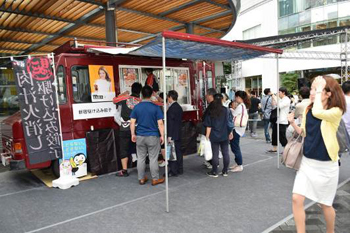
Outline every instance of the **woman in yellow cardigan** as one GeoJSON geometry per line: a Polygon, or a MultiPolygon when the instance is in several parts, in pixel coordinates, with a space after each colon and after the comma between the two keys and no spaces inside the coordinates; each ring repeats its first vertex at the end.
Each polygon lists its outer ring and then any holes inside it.
{"type": "Polygon", "coordinates": [[[296,175],[293,190],[293,212],[297,230],[298,233],[305,233],[305,218],[304,203],[305,197],[314,201],[321,205],[326,222],[327,228],[327,233],[334,233],[335,216],[335,212],[332,205],[337,189],[339,175],[338,156],[339,147],[336,135],[337,131],[342,115],[346,110],[345,99],[339,84],[331,77],[323,76],[317,76],[312,84],[310,95],[311,104],[306,109],[303,115],[301,128],[297,126],[294,121],[294,115],[293,113],[288,116],[289,121],[297,133],[301,134],[305,137],[303,150],[304,156],[303,156],[300,168],[296,175]]]}

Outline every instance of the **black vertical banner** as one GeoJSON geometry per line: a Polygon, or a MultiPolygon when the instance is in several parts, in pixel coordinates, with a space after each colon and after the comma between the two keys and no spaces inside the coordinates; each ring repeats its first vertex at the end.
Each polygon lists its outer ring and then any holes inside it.
{"type": "Polygon", "coordinates": [[[58,113],[58,108],[56,98],[56,87],[53,85],[54,81],[54,77],[51,65],[51,60],[47,57],[35,57],[20,61],[14,60],[12,63],[14,68],[15,78],[19,100],[20,109],[21,111],[22,123],[30,164],[35,164],[44,162],[62,157],[61,140],[61,130],[59,126],[58,113]]]}

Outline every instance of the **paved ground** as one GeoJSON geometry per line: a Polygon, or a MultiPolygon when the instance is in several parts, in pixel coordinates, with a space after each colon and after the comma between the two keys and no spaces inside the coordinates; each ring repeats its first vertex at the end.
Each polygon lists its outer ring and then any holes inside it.
{"type": "MultiPolygon", "coordinates": [[[[282,167],[277,169],[277,160],[276,155],[266,154],[265,150],[270,147],[263,140],[244,137],[241,143],[245,166],[243,172],[236,174],[230,173],[228,177],[210,178],[205,175],[206,170],[202,165],[203,159],[195,155],[186,157],[184,175],[169,180],[170,194],[170,213],[165,213],[165,184],[153,187],[149,184],[142,186],[138,185],[136,171],[131,171],[131,175],[126,178],[118,178],[112,174],[101,176],[97,179],[81,182],[79,186],[66,190],[51,189],[46,187],[29,172],[25,171],[8,171],[0,173],[0,232],[85,232],[132,232],[149,233],[168,232],[185,233],[226,232],[249,233],[269,232],[288,221],[291,226],[291,192],[295,174],[293,170],[282,167]]],[[[350,179],[350,156],[343,159],[342,166],[340,170],[340,183],[350,179]]],[[[343,186],[338,193],[337,203],[347,202],[345,192],[350,193],[348,186],[343,186]]],[[[349,221],[339,213],[348,211],[339,205],[337,223],[349,221]]],[[[338,232],[350,232],[346,229],[338,229],[338,232]]],[[[306,204],[312,203],[308,200],[306,204]]]]}
{"type": "MultiPolygon", "coordinates": [[[[336,227],[335,232],[340,233],[350,233],[350,182],[348,182],[339,188],[333,205],[336,211],[336,227]]],[[[310,203],[312,205],[306,209],[307,220],[306,221],[307,226],[306,227],[307,232],[319,233],[326,233],[326,224],[320,206],[315,203],[310,203]]],[[[271,231],[273,233],[296,233],[294,219],[291,217],[286,219],[282,224],[271,231]]]]}

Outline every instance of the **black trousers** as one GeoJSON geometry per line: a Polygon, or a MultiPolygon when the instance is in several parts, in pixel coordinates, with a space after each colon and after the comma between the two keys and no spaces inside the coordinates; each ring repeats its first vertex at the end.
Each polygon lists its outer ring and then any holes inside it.
{"type": "Polygon", "coordinates": [[[170,171],[168,171],[172,173],[175,175],[182,174],[183,172],[183,155],[181,149],[181,140],[175,140],[174,142],[175,146],[176,158],[178,160],[174,161],[169,161],[169,165],[170,171]]]}
{"type": "MultiPolygon", "coordinates": [[[[289,125],[279,124],[280,133],[279,134],[279,141],[283,147],[285,147],[287,143],[286,134],[286,130],[288,126],[289,125]]],[[[277,140],[277,124],[275,123],[273,123],[272,128],[272,144],[273,146],[277,146],[278,145],[277,140]]]]}

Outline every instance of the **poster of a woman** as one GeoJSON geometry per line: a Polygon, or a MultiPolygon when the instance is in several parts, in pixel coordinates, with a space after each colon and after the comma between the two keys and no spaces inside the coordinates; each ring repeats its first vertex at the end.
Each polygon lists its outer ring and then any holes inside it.
{"type": "Polygon", "coordinates": [[[127,91],[131,92],[131,88],[132,84],[138,81],[138,70],[133,68],[123,68],[122,71],[123,75],[124,89],[123,91],[127,91]]]}
{"type": "Polygon", "coordinates": [[[111,101],[115,95],[114,86],[113,70],[113,66],[90,65],[89,65],[90,87],[91,85],[92,100],[93,102],[104,101],[111,101]]]}

